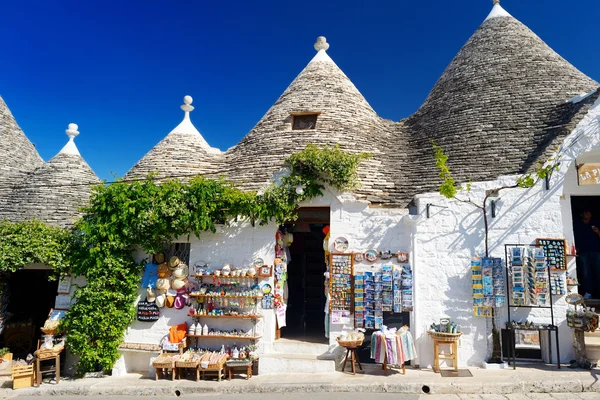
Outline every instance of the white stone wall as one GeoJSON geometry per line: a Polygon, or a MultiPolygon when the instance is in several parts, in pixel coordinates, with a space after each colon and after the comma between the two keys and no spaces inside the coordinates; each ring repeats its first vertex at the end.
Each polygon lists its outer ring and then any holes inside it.
{"type": "MultiPolygon", "coordinates": [[[[482,212],[471,205],[449,200],[435,193],[416,196],[420,216],[416,224],[416,233],[412,251],[415,260],[415,331],[421,368],[432,364],[433,358],[432,344],[426,333],[428,326],[442,317],[449,317],[461,326],[464,333],[459,352],[461,365],[478,365],[490,355],[489,337],[491,330],[486,319],[473,317],[470,260],[473,255],[485,255],[482,212]],[[426,205],[431,203],[430,218],[426,218],[426,205]]],[[[566,238],[569,242],[573,241],[570,195],[600,195],[600,187],[578,187],[574,159],[600,162],[599,152],[589,152],[599,148],[599,135],[600,102],[599,100],[573,132],[565,140],[561,150],[560,169],[553,174],[548,191],[542,181],[530,189],[509,189],[501,191],[497,209],[497,217],[492,219],[489,209],[489,242],[490,256],[504,258],[504,244],[517,243],[530,244],[537,238],[566,238]]],[[[565,322],[566,303],[563,296],[555,299],[555,323],[559,325],[561,361],[566,362],[573,358],[572,335],[565,322]]],[[[513,184],[517,178],[513,177],[501,177],[495,181],[473,183],[470,198],[480,204],[485,195],[485,190],[513,184]]],[[[519,309],[510,319],[549,322],[549,310],[533,310],[519,309]]],[[[506,320],[506,308],[499,314],[499,321],[503,327],[506,320]]],[[[575,275],[575,261],[571,258],[568,271],[575,275]]],[[[464,192],[459,197],[468,198],[464,192]]]]}
{"type": "MultiPolygon", "coordinates": [[[[322,197],[308,202],[302,206],[330,206],[331,239],[342,235],[350,241],[350,251],[363,251],[370,249],[410,252],[414,273],[414,310],[411,320],[411,329],[415,338],[419,358],[414,362],[422,367],[430,366],[433,360],[432,344],[426,332],[429,325],[443,317],[449,317],[461,326],[463,333],[460,348],[460,365],[480,365],[490,354],[489,338],[491,329],[488,319],[473,317],[470,259],[475,255],[484,255],[482,212],[467,204],[448,200],[436,193],[416,196],[419,216],[408,215],[407,210],[372,207],[347,195],[341,195],[329,191],[322,197]],[[426,204],[432,204],[430,218],[425,217],[426,204]]],[[[489,236],[490,256],[504,258],[504,243],[533,243],[537,237],[555,237],[573,241],[570,202],[570,195],[600,194],[600,187],[577,187],[574,160],[600,161],[600,151],[590,152],[600,147],[600,132],[599,125],[600,107],[597,103],[563,144],[560,170],[552,176],[548,191],[541,182],[531,189],[509,189],[501,192],[497,208],[497,218],[490,218],[489,236]]],[[[238,223],[228,227],[220,227],[217,233],[191,239],[191,265],[201,260],[213,265],[221,265],[226,262],[241,266],[259,256],[269,263],[273,261],[276,224],[261,227],[238,223]]],[[[159,321],[152,323],[135,322],[127,331],[126,342],[156,343],[167,333],[170,326],[184,322],[191,322],[186,310],[163,309],[159,321]]],[[[561,361],[568,361],[573,357],[571,332],[564,321],[566,307],[564,296],[556,299],[554,310],[560,333],[561,361]]],[[[486,189],[514,184],[516,177],[507,175],[494,181],[473,183],[471,197],[476,202],[482,201],[486,189]]],[[[256,331],[263,337],[259,343],[265,349],[274,340],[275,322],[273,311],[267,310],[256,331]]],[[[548,322],[548,310],[521,310],[515,313],[513,319],[529,319],[533,321],[548,322]]],[[[344,327],[340,325],[331,325],[330,343],[335,345],[335,338],[344,327]]],[[[356,264],[356,272],[372,269],[370,264],[356,264]]],[[[506,311],[502,310],[498,319],[502,326],[506,320],[506,311]]],[[[574,274],[574,260],[570,261],[569,269],[574,274]]],[[[140,296],[144,296],[144,290],[140,288],[140,296]]],[[[381,261],[373,266],[380,267],[381,261]]]]}

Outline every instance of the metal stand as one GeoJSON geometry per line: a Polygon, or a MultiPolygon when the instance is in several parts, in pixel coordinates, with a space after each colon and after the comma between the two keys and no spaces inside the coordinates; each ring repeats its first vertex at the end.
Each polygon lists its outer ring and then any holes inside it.
{"type": "MultiPolygon", "coordinates": [[[[556,360],[557,368],[561,369],[560,361],[559,338],[558,327],[555,325],[553,307],[552,282],[550,278],[551,270],[546,260],[546,268],[548,275],[548,286],[549,306],[538,306],[534,305],[526,306],[516,306],[511,304],[512,296],[512,290],[509,290],[510,294],[507,299],[508,323],[506,329],[511,332],[512,338],[511,347],[509,353],[509,365],[512,359],[513,369],[516,369],[516,330],[525,330],[542,332],[547,330],[549,362],[552,363],[552,352],[551,333],[554,332],[556,344],[556,360]],[[524,328],[516,328],[511,325],[511,309],[518,308],[541,309],[550,309],[551,324],[545,327],[534,328],[530,329],[524,328]]],[[[540,245],[514,244],[505,244],[506,283],[508,288],[511,282],[512,270],[512,262],[509,262],[511,258],[509,254],[509,248],[516,247],[527,247],[532,248],[543,247],[540,245]]]]}

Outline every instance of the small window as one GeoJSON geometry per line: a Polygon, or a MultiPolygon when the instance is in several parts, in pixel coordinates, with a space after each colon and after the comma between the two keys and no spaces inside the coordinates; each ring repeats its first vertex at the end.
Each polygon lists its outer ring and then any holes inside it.
{"type": "Polygon", "coordinates": [[[189,265],[190,257],[191,243],[171,243],[167,251],[167,262],[172,256],[176,256],[184,263],[189,265]]]}
{"type": "Polygon", "coordinates": [[[319,114],[317,113],[305,113],[301,114],[292,114],[292,130],[303,130],[316,129],[317,118],[319,114]]]}

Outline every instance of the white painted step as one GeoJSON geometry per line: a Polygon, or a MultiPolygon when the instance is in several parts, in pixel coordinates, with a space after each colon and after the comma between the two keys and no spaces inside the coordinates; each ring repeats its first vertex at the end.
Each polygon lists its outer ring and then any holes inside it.
{"type": "Polygon", "coordinates": [[[588,359],[593,362],[598,362],[600,359],[600,329],[595,332],[584,332],[584,339],[586,346],[586,354],[588,359]]]}
{"type": "Polygon", "coordinates": [[[293,340],[280,339],[265,347],[265,353],[280,353],[293,354],[298,353],[302,354],[323,355],[329,353],[331,348],[335,347],[328,344],[320,343],[312,343],[293,340]]]}
{"type": "Polygon", "coordinates": [[[336,361],[333,359],[319,359],[320,356],[313,354],[291,353],[272,353],[260,355],[259,374],[304,373],[323,373],[336,371],[336,361]]]}

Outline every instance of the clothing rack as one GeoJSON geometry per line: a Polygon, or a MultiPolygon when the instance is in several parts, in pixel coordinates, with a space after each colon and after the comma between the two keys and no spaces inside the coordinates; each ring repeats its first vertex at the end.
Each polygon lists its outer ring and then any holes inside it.
{"type": "MultiPolygon", "coordinates": [[[[387,336],[384,332],[378,331],[374,332],[371,336],[371,346],[375,345],[374,344],[374,338],[377,336],[382,336],[384,339],[380,341],[383,343],[383,356],[382,369],[387,372],[388,370],[388,365],[399,365],[402,370],[402,374],[406,375],[406,370],[405,365],[406,361],[416,358],[416,352],[414,352],[414,343],[411,332],[408,330],[401,332],[397,331],[394,335],[395,339],[400,341],[400,347],[395,351],[402,351],[402,362],[399,364],[395,362],[390,363],[388,356],[388,349],[387,336]],[[402,341],[401,337],[406,335],[410,336],[409,345],[413,347],[413,356],[411,357],[409,352],[405,348],[404,342],[402,341]]],[[[372,346],[371,352],[371,358],[377,359],[376,355],[376,351],[372,346]]]]}

